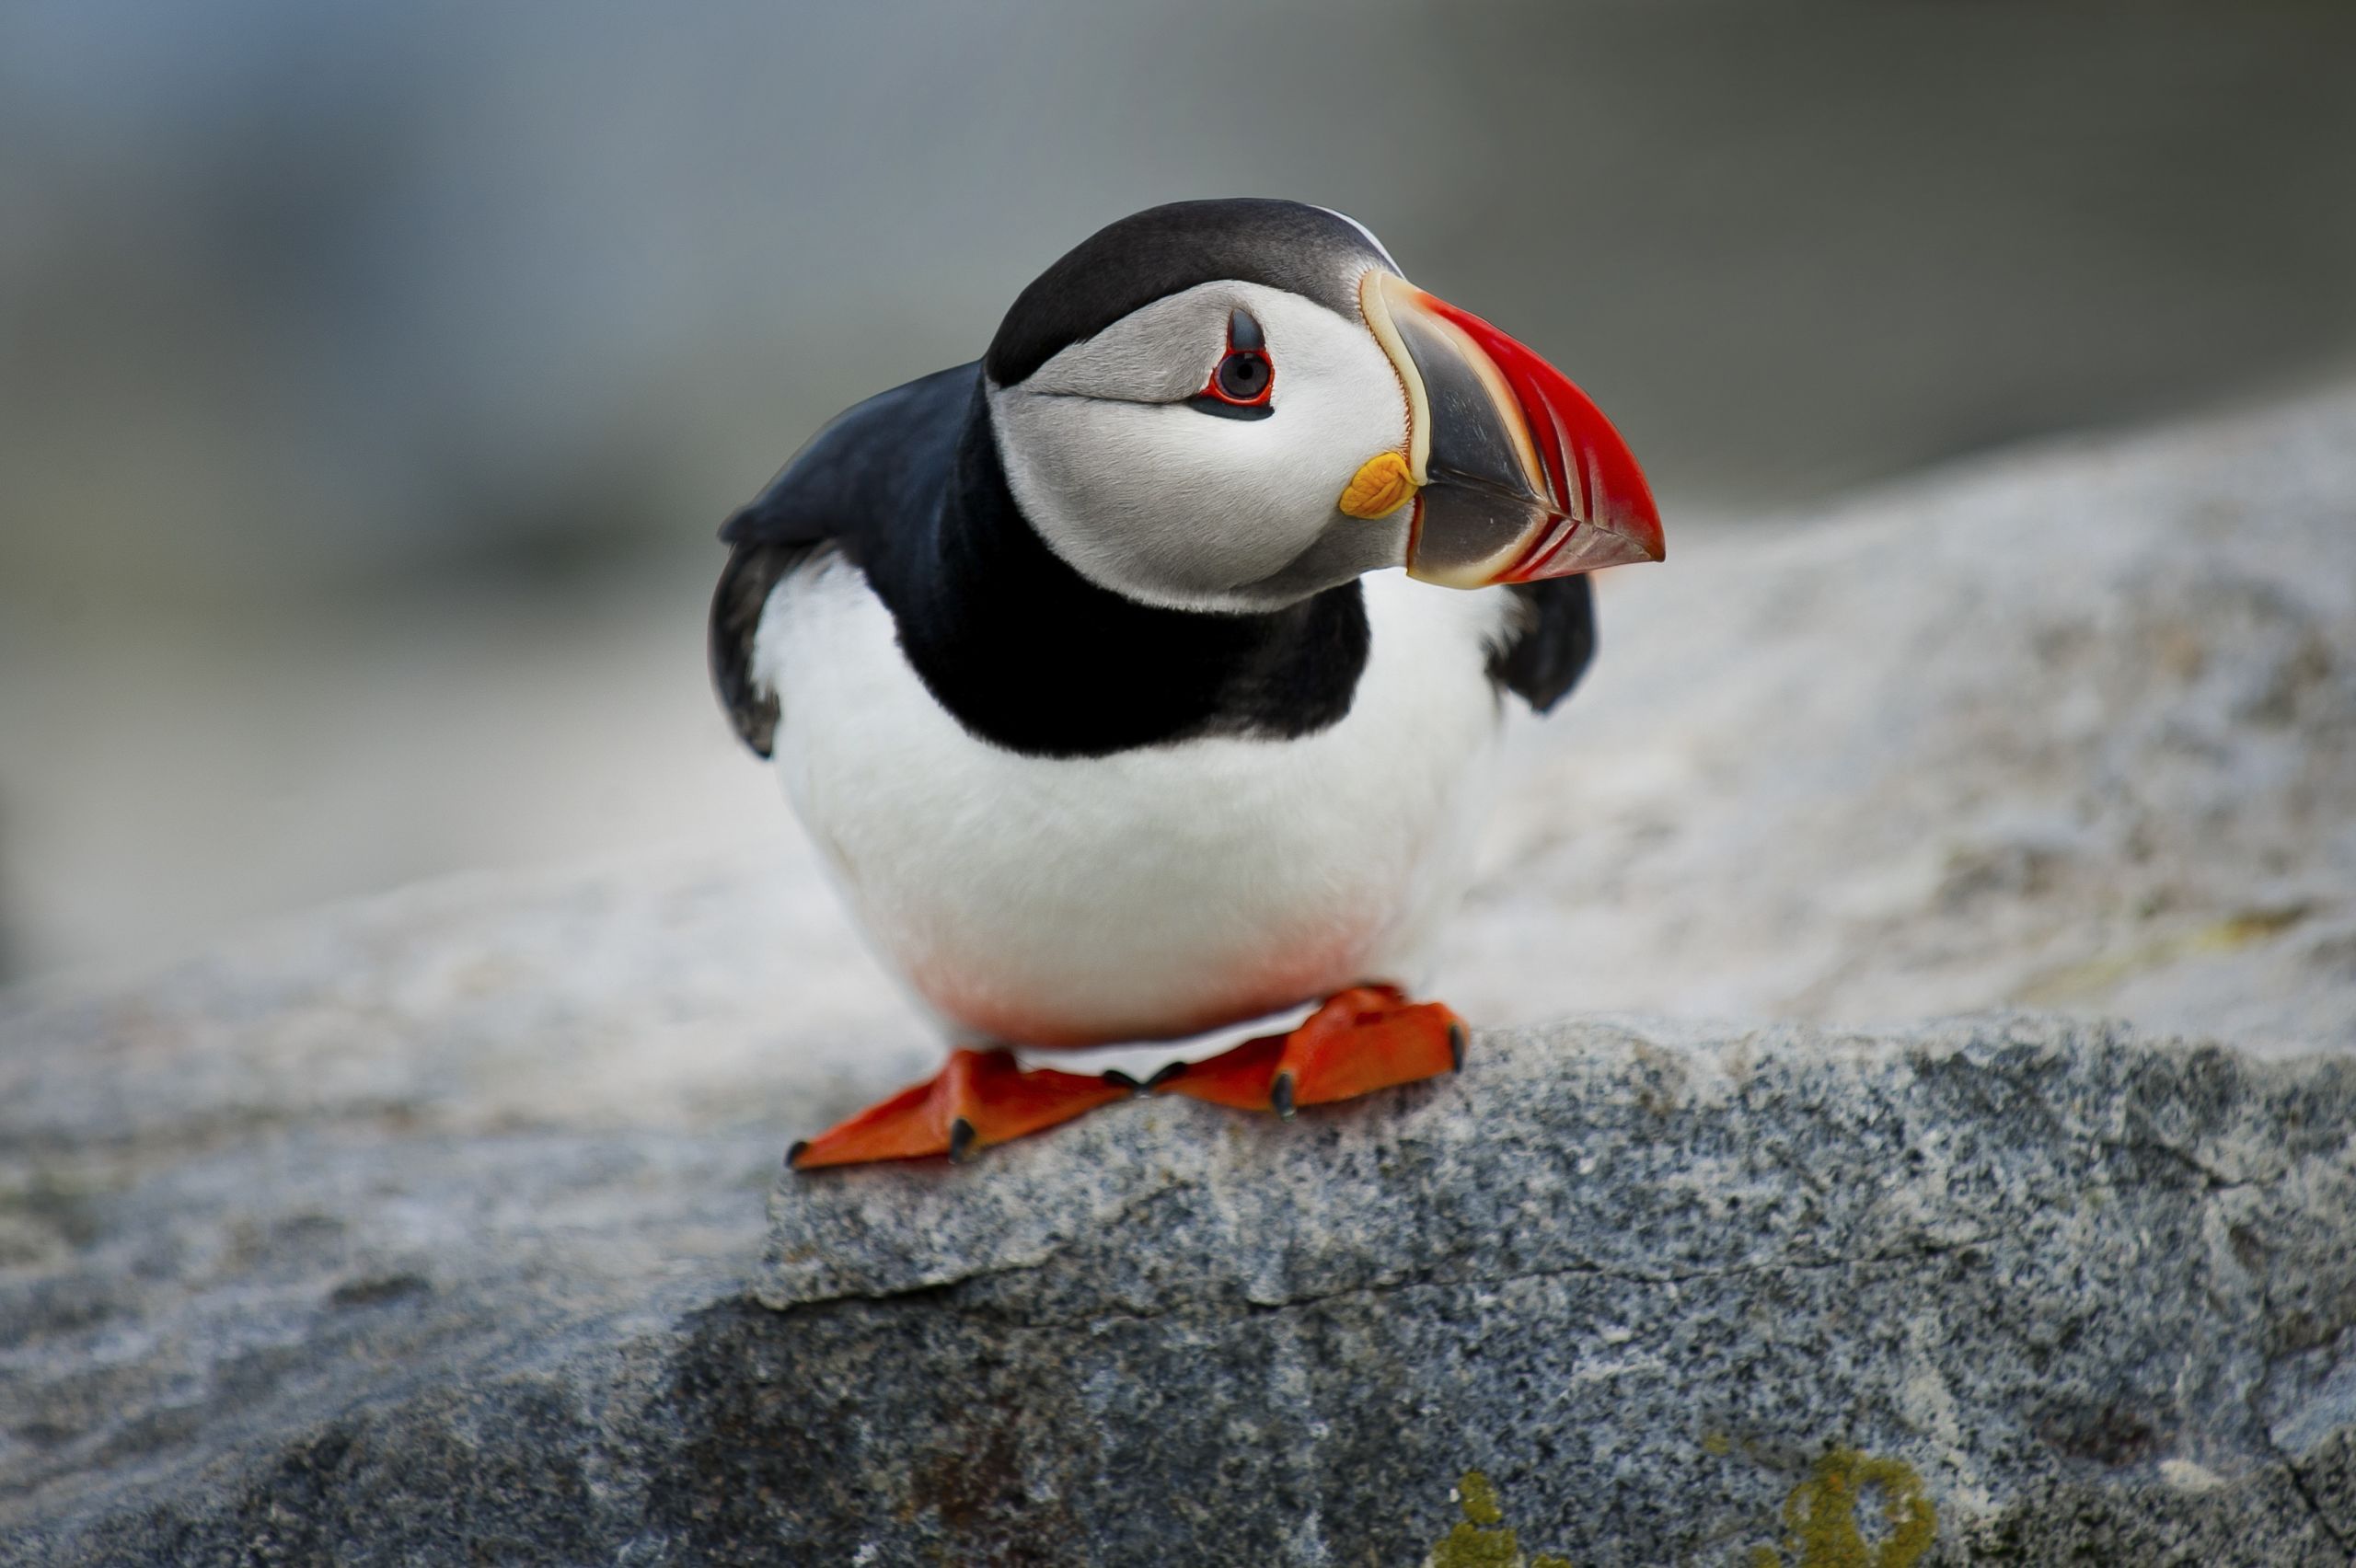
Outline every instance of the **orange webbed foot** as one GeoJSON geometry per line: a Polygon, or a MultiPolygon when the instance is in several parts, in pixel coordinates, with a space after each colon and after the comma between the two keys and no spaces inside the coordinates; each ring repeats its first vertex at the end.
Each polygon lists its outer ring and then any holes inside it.
{"type": "Polygon", "coordinates": [[[787,1166],[799,1171],[836,1165],[940,1156],[961,1161],[978,1149],[1060,1124],[1104,1103],[1129,1097],[1134,1086],[1101,1076],[1021,1067],[1011,1050],[956,1050],[935,1078],[905,1090],[811,1139],[796,1143],[787,1155],[787,1166]]]}
{"type": "Polygon", "coordinates": [[[1242,1109],[1270,1109],[1288,1120],[1299,1106],[1331,1102],[1454,1071],[1461,1066],[1467,1031],[1460,1019],[1443,1004],[1414,1002],[1395,986],[1369,984],[1337,993],[1288,1033],[1258,1037],[1156,1081],[1157,1091],[1184,1095],[1242,1109]]]}

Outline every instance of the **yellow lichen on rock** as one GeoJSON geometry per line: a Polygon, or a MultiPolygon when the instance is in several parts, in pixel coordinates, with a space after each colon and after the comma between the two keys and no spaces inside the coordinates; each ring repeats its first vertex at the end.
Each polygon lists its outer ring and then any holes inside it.
{"type": "MultiPolygon", "coordinates": [[[[1796,1568],[1911,1568],[1928,1551],[1936,1529],[1936,1512],[1918,1474],[1901,1460],[1867,1457],[1854,1449],[1835,1448],[1818,1458],[1807,1478],[1792,1490],[1783,1504],[1784,1550],[1796,1568]],[[1881,1513],[1888,1532],[1877,1542],[1866,1541],[1856,1514],[1865,1493],[1876,1490],[1881,1493],[1881,1513]]],[[[1767,1547],[1752,1551],[1750,1568],[1785,1568],[1785,1558],[1767,1547]]]]}
{"type": "Polygon", "coordinates": [[[1464,1473],[1459,1486],[1461,1507],[1467,1521],[1477,1526],[1495,1526],[1503,1523],[1503,1515],[1493,1485],[1482,1472],[1474,1470],[1464,1473]]]}
{"type": "Polygon", "coordinates": [[[1493,1485],[1481,1471],[1470,1470],[1460,1479],[1456,1496],[1465,1518],[1434,1547],[1426,1560],[1426,1568],[1574,1568],[1568,1560],[1552,1554],[1526,1560],[1520,1551],[1517,1531],[1503,1526],[1503,1511],[1493,1485]]]}

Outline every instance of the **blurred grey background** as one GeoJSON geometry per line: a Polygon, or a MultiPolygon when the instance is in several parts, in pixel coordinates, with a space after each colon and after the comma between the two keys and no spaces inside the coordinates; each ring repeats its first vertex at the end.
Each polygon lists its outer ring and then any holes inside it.
{"type": "Polygon", "coordinates": [[[2356,366],[2356,6],[1602,0],[1546,4],[804,5],[338,4],[326,0],[6,0],[0,4],[0,974],[123,962],[190,946],[225,924],[436,873],[788,831],[768,775],[735,751],[703,687],[701,604],[720,560],[710,532],[831,411],[901,379],[977,354],[1019,286],[1096,225],[1154,202],[1207,194],[1286,194],[1345,209],[1374,226],[1417,280],[1529,339],[1585,385],[1630,436],[1678,526],[1784,514],[1832,491],[2004,441],[2270,393],[2356,366]]]}

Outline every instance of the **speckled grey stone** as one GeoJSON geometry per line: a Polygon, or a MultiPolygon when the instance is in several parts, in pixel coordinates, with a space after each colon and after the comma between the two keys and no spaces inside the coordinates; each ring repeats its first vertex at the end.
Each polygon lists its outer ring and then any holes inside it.
{"type": "MultiPolygon", "coordinates": [[[[103,1362],[155,1363],[134,1320],[86,1339],[85,1401],[140,1408],[72,1413],[70,1378],[32,1385],[34,1422],[114,1421],[102,1473],[27,1479],[18,1403],[5,1552],[22,1562],[1242,1562],[1412,1564],[1448,1528],[1449,1484],[1472,1467],[1494,1478],[1525,1541],[1588,1564],[1738,1563],[1778,1539],[1777,1507],[1825,1447],[1844,1445],[1912,1466],[1940,1510],[1933,1562],[2345,1563],[2356,1521],[2356,1061],[2268,1061],[2026,1015],[1871,1036],[1609,1020],[1480,1037],[1462,1076],[1281,1123],[1178,1101],[1123,1105],[976,1161],[782,1178],[774,1192],[768,1262],[745,1280],[704,1262],[592,1287],[578,1262],[474,1283],[456,1300],[426,1273],[358,1275],[298,1309],[223,1313],[208,1332],[245,1343],[204,1400],[103,1362]],[[238,1378],[277,1407],[270,1423],[238,1421],[238,1378]]],[[[618,1176],[571,1149],[525,1142],[507,1167],[456,1164],[453,1182],[487,1184],[544,1163],[525,1208],[618,1176]]],[[[330,1239],[301,1225],[258,1239],[244,1269],[258,1300],[330,1239]]],[[[50,1296],[8,1351],[93,1332],[99,1297],[50,1296]]],[[[485,1200],[486,1243],[519,1218],[485,1200]]]]}
{"type": "Polygon", "coordinates": [[[1178,1103],[1136,1106],[959,1171],[861,1171],[789,1182],[779,1188],[761,1306],[711,1323],[713,1353],[739,1368],[699,1388],[738,1439],[705,1447],[699,1468],[766,1482],[702,1493],[713,1543],[795,1538],[857,1547],[831,1520],[860,1516],[883,1561],[967,1560],[1047,1526],[1087,1546],[1073,1561],[1409,1562],[1442,1530],[1446,1485],[1467,1467],[1496,1480],[1526,1541],[1588,1563],[1727,1562],[1777,1539],[1775,1511],[1811,1458],[1831,1444],[1901,1459],[1918,1470],[1943,1516],[1934,1562],[2342,1563],[2350,1539],[2348,1455],[2356,1412],[2356,1063],[2254,1064],[2219,1048],[2149,1047],[2115,1032],[2019,1017],[1878,1038],[1609,1024],[1485,1038],[1462,1078],[1280,1126],[1178,1103]],[[839,1390],[888,1387],[893,1421],[839,1390]]]}

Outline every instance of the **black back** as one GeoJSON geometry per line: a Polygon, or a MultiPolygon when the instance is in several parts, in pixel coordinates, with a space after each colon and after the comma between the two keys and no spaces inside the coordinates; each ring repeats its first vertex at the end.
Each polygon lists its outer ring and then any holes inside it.
{"type": "Polygon", "coordinates": [[[811,439],[754,500],[725,521],[719,536],[733,548],[715,591],[708,624],[708,654],[715,689],[740,738],[759,755],[770,755],[780,714],[777,698],[755,680],[750,664],[760,616],[779,580],[822,548],[833,545],[856,559],[869,553],[862,542],[872,536],[914,531],[945,494],[955,437],[973,396],[976,368],[969,364],[933,374],[872,398],[837,416],[811,439]]]}
{"type": "Polygon", "coordinates": [[[1501,643],[1492,650],[1487,670],[1497,686],[1520,697],[1538,713],[1546,713],[1572,691],[1591,662],[1598,643],[1589,579],[1583,574],[1510,586],[1517,611],[1501,643]]]}

